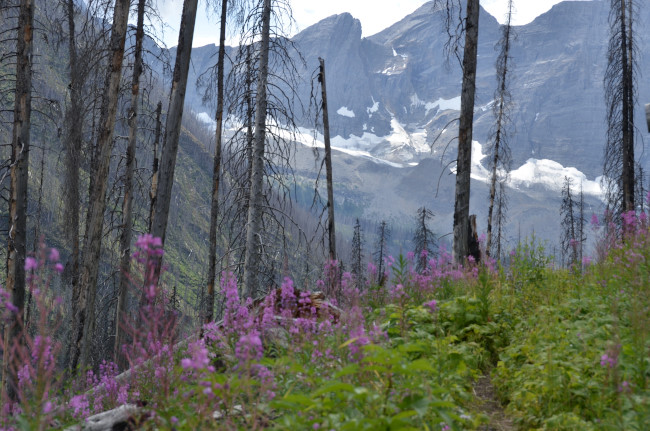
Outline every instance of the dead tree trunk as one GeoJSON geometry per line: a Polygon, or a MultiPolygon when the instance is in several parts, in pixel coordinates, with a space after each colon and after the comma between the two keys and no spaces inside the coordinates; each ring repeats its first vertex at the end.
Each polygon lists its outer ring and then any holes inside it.
{"type": "Polygon", "coordinates": [[[628,39],[628,21],[632,18],[628,13],[626,2],[631,0],[620,0],[621,25],[620,46],[622,57],[621,63],[622,71],[622,87],[623,91],[622,122],[623,129],[622,138],[622,146],[623,166],[622,177],[623,199],[623,211],[635,211],[635,206],[634,197],[635,183],[634,140],[633,115],[633,83],[631,65],[629,62],[631,59],[631,45],[632,41],[628,39]]]}
{"type": "Polygon", "coordinates": [[[124,49],[130,2],[129,0],[116,0],[111,31],[110,46],[109,68],[104,85],[95,163],[90,193],[84,240],[84,248],[78,292],[74,292],[73,311],[74,325],[69,370],[75,372],[78,365],[88,365],[90,346],[95,323],[95,302],[104,219],[105,201],[109,172],[110,158],[113,146],[113,137],[124,54],[124,49]]]}
{"type": "Polygon", "coordinates": [[[156,237],[160,237],[164,245],[168,219],[176,160],[177,156],[187,82],[198,0],[184,0],[178,44],[172,82],[170,99],[165,128],[165,135],[159,173],[159,179],[157,195],[153,218],[151,233],[156,237]]]}
{"type": "MultiPolygon", "coordinates": [[[[507,82],[509,71],[510,53],[512,8],[513,8],[512,0],[508,1],[508,10],[507,21],[502,30],[502,37],[500,43],[501,47],[501,51],[496,63],[498,85],[496,93],[497,106],[495,112],[496,121],[492,151],[490,182],[490,192],[488,212],[486,253],[489,258],[491,256],[493,244],[493,221],[495,221],[493,216],[495,201],[499,197],[497,194],[497,183],[499,175],[498,170],[501,167],[507,173],[509,162],[508,158],[509,150],[507,144],[506,129],[508,116],[507,113],[509,107],[510,97],[507,86],[507,82]]],[[[500,249],[501,236],[497,236],[496,241],[498,243],[496,248],[500,249]]],[[[498,217],[496,221],[502,221],[498,217]]],[[[497,253],[497,259],[501,258],[497,253]]]]}
{"type": "Polygon", "coordinates": [[[12,150],[10,174],[9,224],[6,289],[11,293],[11,303],[17,308],[17,312],[11,314],[10,320],[5,327],[5,347],[3,351],[3,374],[8,396],[12,401],[18,398],[18,383],[15,371],[18,364],[13,363],[11,352],[14,347],[24,342],[22,338],[26,281],[25,272],[27,221],[28,183],[29,154],[30,148],[32,62],[33,42],[34,5],[33,0],[21,0],[20,4],[17,33],[16,82],[12,139],[12,150]]]}
{"type": "Polygon", "coordinates": [[[465,23],[465,43],[463,61],[463,76],[457,162],[455,201],[453,232],[454,232],[453,251],[456,263],[463,263],[468,255],[469,240],[468,235],[470,188],[471,158],[473,121],[477,59],[477,52],[479,17],[479,0],[467,0],[467,13],[465,23]]]}
{"type": "Polygon", "coordinates": [[[76,28],[75,23],[74,0],[67,0],[66,9],[69,36],[68,41],[69,67],[70,81],[69,104],[66,110],[64,121],[66,137],[65,144],[65,220],[65,231],[70,254],[66,267],[65,275],[71,286],[72,292],[78,292],[79,276],[79,266],[80,244],[79,240],[80,220],[80,185],[79,178],[82,143],[83,119],[81,93],[82,85],[76,43],[76,28]]]}
{"type": "Polygon", "coordinates": [[[218,55],[217,72],[217,102],[216,117],[215,150],[213,169],[212,200],[211,204],[209,241],[210,247],[209,253],[207,295],[207,299],[205,308],[204,323],[209,323],[213,317],[213,313],[215,296],[214,292],[216,273],[216,253],[217,221],[219,208],[218,203],[220,180],[222,141],[224,98],[224,75],[225,45],[227,9],[228,0],[221,0],[220,33],[220,43],[218,55]]]}
{"type": "Polygon", "coordinates": [[[125,366],[126,362],[120,352],[124,339],[124,333],[120,327],[120,322],[126,310],[131,255],[130,250],[132,236],[133,218],[132,214],[134,174],[135,170],[139,95],[140,78],[143,67],[143,60],[142,55],[143,49],[145,0],[138,0],[136,36],[133,71],[131,87],[131,104],[128,113],[128,124],[129,128],[128,143],[126,154],[126,166],[124,178],[124,193],[122,209],[122,230],[120,236],[120,269],[118,291],[118,300],[116,309],[115,320],[114,360],[121,368],[125,366]]]}
{"type": "Polygon", "coordinates": [[[152,174],[150,196],[150,208],[148,222],[148,231],[151,232],[153,220],[153,215],[155,211],[155,206],[157,197],[159,162],[158,152],[161,133],[161,124],[162,102],[158,102],[156,112],[156,124],[154,141],[153,146],[153,157],[152,174]]]}
{"type": "Polygon", "coordinates": [[[259,72],[257,86],[255,125],[252,154],[250,195],[247,222],[246,245],[244,264],[244,297],[256,299],[259,287],[259,273],[262,255],[261,246],[262,248],[261,235],[264,197],[263,192],[264,166],[264,157],[266,134],[267,95],[271,10],[271,0],[264,0],[262,14],[262,31],[260,45],[259,72]]]}
{"type": "Polygon", "coordinates": [[[323,59],[319,57],[320,69],[319,80],[321,84],[322,96],[323,125],[324,131],[325,159],[327,187],[328,204],[328,228],[329,250],[329,257],[330,261],[336,260],[336,247],[335,228],[334,209],[333,186],[333,181],[329,125],[325,73],[325,64],[323,59]]]}

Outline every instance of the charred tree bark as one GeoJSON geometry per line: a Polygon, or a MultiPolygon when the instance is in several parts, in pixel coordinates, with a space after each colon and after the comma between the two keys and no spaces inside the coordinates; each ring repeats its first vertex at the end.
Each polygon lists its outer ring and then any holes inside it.
{"type": "Polygon", "coordinates": [[[454,218],[453,230],[454,234],[453,249],[454,258],[457,263],[463,263],[468,256],[469,240],[468,236],[469,228],[469,211],[470,189],[471,159],[473,121],[477,59],[477,52],[479,17],[479,0],[467,0],[467,13],[465,23],[465,43],[463,61],[463,78],[461,98],[461,107],[458,148],[454,218]]]}
{"type": "Polygon", "coordinates": [[[84,250],[80,276],[78,295],[74,295],[73,308],[74,325],[69,370],[75,372],[78,365],[88,365],[90,346],[95,323],[95,303],[104,219],[105,202],[109,171],[110,158],[113,146],[113,138],[122,68],[130,2],[126,0],[116,0],[111,31],[110,46],[109,67],[104,86],[95,159],[84,238],[84,250]]]}
{"type": "MultiPolygon", "coordinates": [[[[170,99],[165,128],[165,135],[160,163],[159,179],[156,203],[154,211],[151,233],[156,237],[160,237],[164,245],[165,239],[175,170],[187,82],[198,0],[184,0],[177,50],[172,82],[170,99]]],[[[161,269],[159,264],[157,268],[157,272],[161,269]]]]}
{"type": "Polygon", "coordinates": [[[205,308],[204,323],[209,323],[213,318],[213,314],[215,295],[214,291],[216,274],[216,259],[217,220],[219,211],[218,200],[219,196],[220,176],[222,152],[222,141],[224,98],[224,71],[226,24],[228,0],[221,0],[220,33],[220,42],[218,55],[217,72],[217,106],[216,113],[215,152],[213,166],[213,172],[212,195],[210,219],[208,276],[207,293],[207,299],[205,308]]]}
{"type": "MultiPolygon", "coordinates": [[[[629,40],[628,21],[632,19],[628,14],[626,0],[620,0],[621,20],[621,47],[622,59],[621,63],[623,80],[622,84],[623,90],[622,122],[623,128],[622,152],[623,156],[622,186],[623,190],[623,211],[635,211],[635,206],[634,194],[635,188],[634,136],[633,123],[633,81],[630,60],[631,62],[631,40],[629,40]]],[[[631,29],[631,22],[629,26],[631,29]]]]}
{"type": "Polygon", "coordinates": [[[332,159],[331,152],[327,98],[325,74],[325,64],[323,59],[319,57],[320,67],[319,82],[321,83],[322,103],[323,126],[324,132],[325,158],[328,203],[328,229],[329,251],[329,257],[330,261],[336,260],[336,245],[335,228],[334,209],[333,186],[332,159]]]}
{"type": "Polygon", "coordinates": [[[633,0],[610,0],[610,36],[608,48],[608,61],[604,80],[607,111],[607,140],[604,159],[604,179],[607,195],[607,202],[617,219],[622,212],[636,210],[635,190],[637,181],[634,148],[634,107],[636,95],[634,85],[635,57],[635,48],[633,26],[636,8],[633,0]]]}
{"type": "Polygon", "coordinates": [[[26,283],[25,264],[26,252],[29,153],[30,149],[32,67],[34,10],[34,0],[20,0],[17,34],[16,83],[12,140],[12,151],[10,173],[9,225],[6,288],[11,295],[11,303],[18,309],[11,316],[5,327],[5,347],[3,351],[3,373],[5,386],[9,399],[16,400],[18,396],[18,382],[16,372],[17,365],[11,355],[15,347],[23,343],[23,318],[26,283]]]}
{"type": "Polygon", "coordinates": [[[159,158],[158,154],[161,132],[161,124],[162,102],[158,102],[156,112],[156,125],[153,149],[153,157],[152,174],[150,196],[150,208],[148,222],[148,231],[151,232],[153,220],[153,216],[157,199],[158,180],[159,162],[159,158]]]}
{"type": "Polygon", "coordinates": [[[262,31],[260,45],[259,72],[257,86],[255,117],[255,126],[252,152],[250,196],[247,221],[246,246],[244,264],[244,298],[256,298],[259,288],[259,273],[262,255],[261,235],[264,198],[263,194],[264,160],[266,133],[267,95],[270,32],[271,10],[271,0],[264,0],[262,14],[262,31]]]}
{"type": "MultiPolygon", "coordinates": [[[[507,86],[507,82],[509,70],[510,50],[511,36],[512,0],[508,1],[508,10],[507,21],[503,28],[503,33],[501,41],[501,51],[497,63],[497,79],[498,85],[496,97],[498,101],[498,106],[496,110],[496,128],[493,142],[490,179],[490,191],[487,226],[487,235],[486,252],[488,257],[491,256],[493,245],[493,216],[495,200],[499,198],[497,194],[498,168],[500,167],[507,171],[509,150],[507,147],[506,130],[506,124],[508,117],[507,113],[510,97],[507,86]]],[[[501,249],[501,235],[496,235],[497,249],[501,249]]],[[[496,221],[501,222],[503,213],[502,212],[496,221]]],[[[497,253],[497,260],[501,255],[497,253]]],[[[497,229],[501,232],[501,226],[497,229]]]]}
{"type": "Polygon", "coordinates": [[[130,108],[128,112],[128,124],[129,128],[128,143],[126,154],[126,166],[124,178],[124,193],[122,209],[122,230],[120,236],[120,269],[118,291],[118,300],[116,309],[115,320],[114,360],[122,369],[127,364],[121,352],[121,347],[124,342],[124,333],[120,327],[120,321],[126,311],[129,275],[130,271],[131,246],[133,222],[132,208],[133,202],[133,187],[136,155],[137,132],[140,77],[143,69],[143,54],[145,0],[138,0],[136,35],[133,71],[131,86],[131,97],[130,108]]]}
{"type": "Polygon", "coordinates": [[[66,132],[65,149],[65,216],[66,220],[65,227],[66,238],[70,253],[66,268],[65,274],[73,292],[79,292],[79,267],[80,245],[79,239],[80,221],[80,184],[79,180],[81,152],[83,139],[83,119],[81,94],[82,80],[80,75],[76,41],[74,0],[66,0],[66,10],[69,36],[68,42],[70,89],[69,94],[70,100],[65,114],[64,123],[66,132]]]}

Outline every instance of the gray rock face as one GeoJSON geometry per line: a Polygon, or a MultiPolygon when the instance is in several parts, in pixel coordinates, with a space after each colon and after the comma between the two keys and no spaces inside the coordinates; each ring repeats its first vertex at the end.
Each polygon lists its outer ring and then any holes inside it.
{"type": "MultiPolygon", "coordinates": [[[[331,133],[334,146],[366,151],[364,160],[341,154],[335,156],[335,179],[338,183],[337,198],[349,202],[358,201],[366,219],[393,217],[398,221],[413,215],[416,208],[425,205],[437,214],[436,227],[439,232],[451,231],[453,179],[445,168],[456,157],[455,142],[462,76],[457,58],[445,58],[444,49],[447,37],[440,11],[435,13],[431,2],[378,34],[362,39],[360,22],[347,13],[329,17],[299,33],[292,39],[306,63],[296,62],[301,80],[297,93],[304,106],[308,106],[318,57],[324,57],[326,64],[331,133]],[[409,166],[401,169],[368,161],[368,156],[409,166]]],[[[559,227],[555,221],[559,207],[559,187],[548,189],[539,178],[563,177],[550,161],[526,163],[530,159],[550,159],[566,168],[574,167],[593,181],[602,171],[602,157],[605,140],[605,107],[603,80],[606,64],[609,3],[604,1],[567,1],[558,4],[530,24],[518,27],[512,53],[514,65],[510,87],[513,99],[511,145],[514,169],[524,166],[510,198],[510,219],[518,221],[511,227],[510,236],[527,235],[534,231],[542,237],[555,241],[559,227]]],[[[500,37],[500,26],[494,18],[481,9],[480,21],[474,139],[486,147],[494,120],[491,109],[496,85],[495,64],[498,53],[495,46],[500,37]]],[[[643,103],[650,102],[650,86],[642,73],[650,70],[650,33],[644,30],[650,22],[650,8],[642,6],[636,26],[639,71],[638,86],[639,105],[636,114],[638,153],[647,172],[650,166],[640,147],[645,131],[643,103]]],[[[487,187],[480,181],[473,181],[472,212],[479,214],[479,231],[485,215],[482,211],[487,199],[487,187]]],[[[216,47],[195,48],[193,59],[197,77],[215,59],[209,60],[216,47]]],[[[188,97],[197,112],[205,111],[195,88],[188,89],[188,97]]],[[[314,120],[304,115],[297,120],[300,127],[313,128],[314,120]]],[[[587,204],[589,213],[597,212],[599,203],[592,193],[587,204]]]]}
{"type": "MultiPolygon", "coordinates": [[[[299,33],[292,39],[305,60],[305,68],[297,62],[302,79],[298,92],[303,105],[308,105],[311,88],[310,79],[320,56],[326,60],[331,131],[332,136],[359,137],[366,133],[385,138],[395,131],[393,118],[404,128],[390,142],[375,138],[369,150],[373,155],[393,161],[416,162],[426,155],[404,135],[426,131],[426,142],[430,144],[443,127],[455,117],[454,109],[459,103],[461,73],[457,58],[445,59],[444,48],[447,38],[443,25],[441,12],[434,12],[431,1],[377,35],[361,39],[361,23],[346,13],[329,17],[299,33]]],[[[565,166],[574,166],[592,179],[602,172],[602,149],[605,141],[603,77],[606,61],[608,3],[601,1],[567,1],[557,5],[531,23],[516,28],[517,38],[513,46],[514,69],[511,90],[514,103],[512,151],[514,168],[523,164],[528,158],[551,159],[565,166]]],[[[485,145],[494,120],[489,105],[492,100],[496,83],[494,66],[497,55],[495,45],[500,36],[498,22],[481,9],[474,139],[485,145]]],[[[194,49],[193,62],[197,77],[214,61],[215,46],[194,49]]],[[[650,33],[638,30],[639,72],[650,70],[650,60],[644,53],[650,49],[650,33]]],[[[650,89],[645,80],[639,79],[638,93],[642,103],[650,99],[650,89]]],[[[190,89],[187,96],[196,111],[204,110],[195,89],[190,89]]],[[[642,29],[650,20],[650,8],[643,7],[636,29],[642,29]]],[[[304,116],[298,121],[301,126],[312,127],[314,120],[304,116]]],[[[642,125],[644,118],[641,103],[637,112],[637,123],[642,125]]],[[[449,137],[455,134],[453,122],[449,129],[449,137]]]]}

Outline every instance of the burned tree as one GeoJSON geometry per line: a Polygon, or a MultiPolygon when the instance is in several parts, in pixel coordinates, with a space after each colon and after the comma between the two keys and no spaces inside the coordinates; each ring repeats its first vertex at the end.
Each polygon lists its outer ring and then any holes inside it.
{"type": "Polygon", "coordinates": [[[266,135],[267,95],[269,54],[271,15],[271,0],[263,0],[261,15],[262,28],[260,45],[259,70],[257,85],[255,116],[255,128],[252,148],[250,198],[249,202],[244,269],[244,297],[256,298],[259,287],[259,273],[258,266],[262,258],[261,254],[263,245],[261,241],[263,193],[263,183],[264,155],[266,135]]]}
{"type": "Polygon", "coordinates": [[[611,0],[609,17],[610,35],[607,56],[607,66],[604,80],[607,116],[607,139],[604,158],[604,174],[603,178],[608,206],[614,214],[636,210],[635,201],[635,188],[634,123],[634,108],[636,97],[635,83],[636,61],[636,43],[633,32],[637,11],[636,0],[611,0]]]}
{"type": "Polygon", "coordinates": [[[327,203],[328,217],[328,223],[327,227],[329,250],[329,257],[330,261],[336,260],[336,247],[334,209],[333,186],[333,180],[332,167],[330,137],[326,86],[325,69],[325,63],[323,59],[319,57],[319,76],[318,80],[321,84],[323,127],[325,154],[324,161],[326,169],[327,195],[328,199],[327,203]]]}
{"type": "Polygon", "coordinates": [[[385,272],[385,267],[384,262],[387,256],[387,244],[391,235],[391,231],[386,221],[382,221],[377,229],[377,237],[374,255],[377,268],[377,284],[381,286],[385,283],[386,279],[384,272],[385,272]]]}
{"type": "Polygon", "coordinates": [[[187,82],[198,0],[184,0],[180,26],[176,57],[171,86],[171,92],[165,127],[163,147],[160,160],[156,200],[151,226],[151,235],[161,238],[163,245],[165,241],[176,161],[177,156],[187,82]]]}
{"type": "Polygon", "coordinates": [[[23,328],[22,320],[25,298],[26,279],[25,260],[26,261],[28,181],[32,96],[32,88],[34,5],[33,0],[20,0],[17,30],[16,59],[16,79],[13,126],[11,149],[9,216],[9,227],[7,261],[7,273],[6,288],[11,295],[11,302],[17,310],[12,315],[5,327],[5,336],[3,370],[3,378],[9,398],[15,400],[18,395],[18,380],[12,362],[8,360],[11,350],[17,345],[23,342],[21,335],[23,328]]]}
{"type": "Polygon", "coordinates": [[[120,327],[120,322],[126,311],[127,296],[130,268],[132,231],[133,223],[133,188],[136,157],[136,148],[138,117],[138,106],[140,98],[140,79],[143,68],[143,51],[145,6],[146,0],[138,0],[137,7],[137,19],[133,70],[131,80],[131,97],[127,120],[129,130],[126,154],[126,166],[124,180],[124,195],[122,205],[122,218],[120,238],[120,268],[117,305],[115,316],[115,327],[114,354],[115,362],[124,367],[125,363],[120,353],[121,347],[124,342],[124,334],[120,327]]]}
{"type": "Polygon", "coordinates": [[[434,9],[443,11],[446,26],[449,37],[447,48],[448,53],[459,55],[461,35],[465,35],[462,62],[463,77],[462,82],[460,124],[459,129],[455,200],[453,228],[453,253],[456,263],[463,263],[469,254],[469,208],[472,140],[474,107],[475,99],[478,35],[479,25],[479,0],[467,0],[466,7],[466,15],[463,20],[460,16],[460,0],[435,0],[434,9]],[[458,13],[458,23],[454,17],[458,13]]]}
{"type": "MultiPolygon", "coordinates": [[[[256,77],[255,94],[254,125],[252,136],[247,133],[247,139],[252,138],[250,147],[245,143],[245,153],[250,162],[244,161],[243,165],[248,165],[249,178],[244,179],[250,186],[242,203],[247,206],[246,217],[246,235],[243,247],[244,260],[243,267],[243,296],[255,298],[263,288],[275,283],[273,273],[278,263],[271,258],[269,253],[274,247],[271,237],[275,235],[277,245],[285,234],[285,229],[289,225],[299,229],[291,219],[291,210],[282,211],[279,207],[290,201],[290,191],[286,184],[286,178],[292,176],[289,160],[291,152],[290,140],[295,138],[296,128],[292,109],[295,96],[295,77],[298,71],[288,52],[296,47],[280,33],[281,26],[272,25],[272,20],[292,19],[281,14],[291,11],[289,5],[283,0],[260,0],[252,9],[249,21],[251,25],[246,29],[243,39],[255,49],[253,71],[256,77]],[[286,173],[279,172],[286,168],[286,173]]],[[[245,50],[240,49],[242,56],[246,54],[245,50]]],[[[277,256],[283,256],[282,252],[278,251],[277,256]]],[[[302,237],[302,232],[297,232],[298,236],[302,237]]]]}
{"type": "Polygon", "coordinates": [[[568,266],[572,266],[576,264],[578,259],[578,241],[576,235],[576,216],[575,211],[576,203],[573,198],[572,191],[572,180],[565,176],[562,191],[562,202],[560,210],[561,222],[561,249],[563,260],[568,266]]]}
{"type": "Polygon", "coordinates": [[[357,287],[359,290],[363,286],[364,278],[363,262],[364,258],[363,249],[363,234],[359,220],[357,217],[355,224],[353,233],[352,244],[351,243],[352,248],[350,257],[351,265],[351,272],[355,277],[357,287]]]}
{"type": "Polygon", "coordinates": [[[496,63],[497,79],[497,89],[495,93],[496,103],[493,104],[493,112],[496,122],[494,126],[488,149],[490,177],[490,191],[488,211],[486,252],[488,256],[495,256],[500,259],[502,225],[505,221],[505,207],[501,201],[505,196],[505,185],[507,181],[511,162],[508,138],[508,128],[510,121],[511,96],[508,87],[509,74],[512,63],[510,55],[512,38],[513,38],[511,22],[513,3],[509,0],[506,22],[502,27],[502,34],[499,42],[500,52],[496,63]],[[497,227],[498,235],[493,234],[494,221],[498,223],[497,227]],[[494,217],[494,209],[496,203],[498,216],[494,217]],[[497,183],[499,187],[499,193],[497,193],[497,183]]]}
{"type": "Polygon", "coordinates": [[[74,293],[73,310],[74,328],[73,328],[71,353],[68,366],[71,371],[75,371],[80,362],[83,365],[87,364],[90,346],[90,337],[94,331],[95,317],[95,302],[105,210],[110,158],[113,146],[113,136],[116,117],[118,96],[122,72],[122,67],[130,2],[126,0],[117,0],[114,5],[113,18],[111,29],[109,66],[104,86],[97,144],[93,168],[94,174],[91,178],[90,193],[84,240],[84,250],[80,275],[79,289],[74,293]]]}
{"type": "Polygon", "coordinates": [[[416,219],[416,229],[413,237],[413,241],[416,264],[416,270],[419,274],[425,271],[428,265],[428,258],[434,256],[435,252],[435,242],[436,240],[434,232],[429,228],[428,223],[433,219],[434,215],[432,211],[425,208],[426,207],[422,207],[417,210],[416,219]]]}

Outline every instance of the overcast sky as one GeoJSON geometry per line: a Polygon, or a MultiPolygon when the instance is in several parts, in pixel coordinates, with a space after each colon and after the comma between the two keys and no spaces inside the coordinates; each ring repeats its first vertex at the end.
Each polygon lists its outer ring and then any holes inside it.
{"type": "MultiPolygon", "coordinates": [[[[362,25],[363,36],[370,36],[384,29],[412,12],[428,0],[327,0],[323,1],[313,0],[290,0],[297,26],[292,30],[293,34],[331,15],[348,12],[361,21],[362,25]]],[[[177,31],[179,24],[183,0],[158,0],[162,16],[168,26],[165,31],[163,39],[169,47],[177,45],[177,31]]],[[[520,25],[527,24],[539,15],[547,11],[562,0],[514,0],[516,11],[514,18],[514,25],[520,25]]],[[[200,0],[199,10],[193,46],[201,46],[212,43],[218,43],[218,27],[216,18],[206,16],[205,7],[205,0],[200,0]]],[[[481,5],[501,22],[506,14],[506,0],[480,0],[481,5]]]]}

